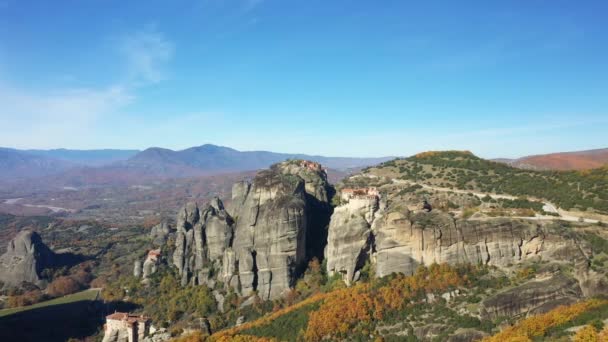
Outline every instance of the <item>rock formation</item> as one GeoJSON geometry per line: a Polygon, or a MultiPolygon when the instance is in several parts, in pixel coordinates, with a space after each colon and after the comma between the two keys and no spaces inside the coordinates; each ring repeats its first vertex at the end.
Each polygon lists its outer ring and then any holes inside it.
{"type": "Polygon", "coordinates": [[[16,237],[9,242],[6,252],[0,258],[0,281],[8,285],[17,286],[24,282],[31,283],[40,286],[43,282],[41,275],[42,270],[53,265],[55,261],[55,254],[43,243],[41,238],[36,232],[25,230],[19,233],[16,237]]]}
{"type": "Polygon", "coordinates": [[[151,228],[150,237],[152,238],[153,242],[156,246],[161,246],[165,244],[167,238],[171,232],[171,228],[167,222],[162,222],[151,228]]]}
{"type": "Polygon", "coordinates": [[[205,207],[201,209],[194,203],[189,203],[178,213],[175,246],[173,257],[173,262],[182,277],[182,286],[190,282],[197,285],[205,283],[209,280],[210,272],[221,269],[221,260],[225,250],[229,247],[233,233],[233,220],[223,207],[223,203],[216,197],[205,207]]]}
{"type": "Polygon", "coordinates": [[[255,290],[263,300],[276,298],[293,286],[296,278],[310,257],[308,246],[324,246],[324,239],[312,242],[306,241],[310,236],[309,231],[319,229],[310,222],[329,222],[330,208],[328,198],[332,194],[324,171],[319,164],[301,161],[289,161],[271,166],[270,170],[260,171],[251,183],[239,182],[233,186],[230,214],[217,197],[201,210],[195,203],[188,203],[177,216],[177,230],[173,263],[179,270],[184,285],[188,283],[213,285],[217,279],[231,286],[245,296],[255,290]]]}
{"type": "Polygon", "coordinates": [[[585,263],[587,259],[585,251],[586,247],[553,231],[551,224],[517,219],[491,219],[475,221],[455,220],[451,215],[438,211],[413,213],[398,205],[388,206],[382,200],[370,198],[354,199],[335,209],[330,225],[327,252],[327,271],[331,274],[337,272],[342,274],[347,285],[356,279],[357,273],[369,259],[375,266],[376,275],[380,277],[396,272],[412,274],[419,265],[429,265],[433,263],[463,263],[484,264],[506,267],[533,257],[551,260],[585,263]]]}
{"type": "Polygon", "coordinates": [[[561,274],[557,274],[540,279],[536,279],[519,286],[497,294],[483,301],[482,315],[490,319],[494,319],[498,317],[511,317],[523,314],[539,314],[544,313],[560,305],[568,305],[578,301],[583,295],[577,281],[561,274]]]}
{"type": "Polygon", "coordinates": [[[142,277],[145,281],[148,277],[156,272],[161,260],[161,249],[157,249],[153,250],[149,250],[143,263],[139,260],[134,261],[134,271],[133,273],[134,277],[142,277]]]}

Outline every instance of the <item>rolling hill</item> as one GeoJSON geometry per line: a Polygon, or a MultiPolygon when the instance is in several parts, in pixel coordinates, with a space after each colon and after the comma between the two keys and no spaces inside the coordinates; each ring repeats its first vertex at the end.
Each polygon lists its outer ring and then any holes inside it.
{"type": "Polygon", "coordinates": [[[17,150],[6,148],[0,148],[0,178],[4,180],[13,179],[22,179],[47,176],[57,174],[70,168],[75,166],[73,163],[48,157],[28,154],[17,150]]]}
{"type": "Polygon", "coordinates": [[[550,154],[536,155],[528,156],[516,159],[497,159],[494,161],[504,162],[518,168],[538,170],[578,170],[598,168],[608,164],[608,148],[598,149],[582,151],[554,153],[550,154]]]}
{"type": "Polygon", "coordinates": [[[594,169],[579,171],[544,171],[519,169],[506,164],[487,160],[478,157],[467,151],[443,151],[439,152],[424,152],[405,159],[398,159],[384,163],[376,167],[367,169],[366,172],[372,175],[454,189],[545,199],[566,210],[575,209],[583,211],[595,211],[603,214],[608,213],[608,166],[594,169]]]}

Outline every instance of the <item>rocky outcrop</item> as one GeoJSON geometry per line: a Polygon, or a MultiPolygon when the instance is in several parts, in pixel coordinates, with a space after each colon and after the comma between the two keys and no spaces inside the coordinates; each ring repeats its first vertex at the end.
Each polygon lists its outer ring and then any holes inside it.
{"type": "Polygon", "coordinates": [[[372,234],[371,225],[374,220],[374,214],[378,210],[379,202],[378,198],[372,197],[370,198],[352,199],[346,204],[335,209],[330,221],[327,246],[325,252],[325,256],[327,263],[327,270],[331,273],[337,272],[342,274],[347,285],[356,280],[356,272],[361,269],[372,253],[374,235],[372,234]]]}
{"type": "Polygon", "coordinates": [[[0,280],[5,284],[13,286],[18,286],[25,282],[34,284],[39,286],[43,284],[41,273],[43,269],[53,266],[55,262],[55,254],[43,243],[41,237],[35,232],[26,230],[20,232],[16,237],[9,242],[6,252],[0,258],[0,280]]]}
{"type": "Polygon", "coordinates": [[[550,223],[516,219],[491,219],[475,221],[455,220],[451,215],[438,211],[413,213],[405,208],[394,205],[390,207],[383,204],[382,200],[375,202],[369,199],[365,205],[360,198],[353,203],[352,198],[348,203],[336,208],[331,219],[327,251],[327,271],[331,274],[337,272],[342,273],[346,284],[356,280],[357,271],[369,260],[375,265],[376,275],[380,277],[396,272],[412,274],[419,265],[429,265],[433,263],[462,263],[485,264],[504,267],[518,263],[531,258],[541,258],[545,260],[558,260],[583,264],[587,262],[585,247],[553,230],[550,223]]]}
{"type": "Polygon", "coordinates": [[[490,319],[494,319],[501,316],[506,317],[511,317],[523,314],[540,314],[548,311],[560,305],[566,305],[571,304],[579,300],[583,295],[577,281],[560,274],[553,276],[532,280],[521,285],[503,292],[497,294],[483,301],[482,315],[490,319]]]}
{"type": "Polygon", "coordinates": [[[154,245],[159,246],[160,246],[164,245],[167,239],[167,238],[171,232],[171,228],[169,224],[166,222],[162,222],[151,228],[150,235],[154,245]]]}
{"type": "Polygon", "coordinates": [[[233,247],[237,264],[239,281],[242,294],[248,294],[253,291],[258,291],[261,298],[265,299],[278,297],[282,292],[292,286],[295,279],[296,268],[305,263],[306,251],[306,205],[304,181],[299,177],[278,172],[274,170],[260,172],[255,178],[250,191],[242,206],[235,229],[235,237],[233,247]]]}
{"type": "Polygon", "coordinates": [[[274,165],[270,169],[259,172],[252,182],[240,182],[234,185],[229,213],[217,197],[207,206],[201,209],[194,203],[187,204],[178,215],[173,263],[178,269],[182,278],[182,283],[211,284],[218,280],[234,288],[244,296],[256,291],[263,300],[277,298],[294,285],[297,276],[311,256],[309,246],[317,244],[324,247],[324,238],[311,244],[307,241],[313,228],[310,222],[329,221],[330,209],[328,197],[332,194],[324,171],[318,164],[299,161],[290,161],[274,165]]]}
{"type": "Polygon", "coordinates": [[[133,273],[134,277],[142,277],[144,281],[149,278],[153,274],[157,271],[158,266],[161,261],[161,249],[154,249],[156,250],[151,250],[147,253],[143,263],[139,260],[134,261],[134,271],[133,273]]]}
{"type": "Polygon", "coordinates": [[[134,260],[134,265],[133,276],[137,278],[141,277],[142,275],[142,264],[140,260],[136,260],[135,262],[134,260]]]}
{"type": "Polygon", "coordinates": [[[175,246],[173,257],[173,264],[177,267],[182,279],[182,285],[189,283],[200,285],[208,281],[213,268],[221,269],[220,263],[224,252],[230,245],[233,233],[233,220],[224,208],[223,203],[216,197],[205,207],[201,209],[194,203],[189,203],[178,213],[175,246]]]}

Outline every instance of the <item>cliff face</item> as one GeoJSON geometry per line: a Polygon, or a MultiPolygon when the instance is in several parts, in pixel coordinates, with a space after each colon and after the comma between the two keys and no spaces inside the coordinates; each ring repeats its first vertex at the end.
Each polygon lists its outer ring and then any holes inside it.
{"type": "Polygon", "coordinates": [[[583,263],[587,262],[586,247],[557,233],[552,229],[551,224],[517,219],[489,219],[476,221],[456,220],[448,214],[437,211],[413,213],[397,206],[389,207],[378,199],[368,199],[366,203],[359,199],[353,203],[352,199],[348,203],[336,208],[331,219],[327,252],[327,271],[331,274],[337,272],[342,274],[346,284],[356,280],[357,272],[368,260],[375,265],[376,275],[380,277],[396,272],[412,274],[419,265],[445,262],[453,264],[462,263],[485,264],[503,267],[518,263],[530,258],[541,258],[545,260],[558,260],[576,263],[583,263]]]}
{"type": "Polygon", "coordinates": [[[34,231],[21,231],[8,245],[7,250],[0,258],[0,280],[6,284],[14,286],[18,286],[23,282],[31,283],[36,285],[40,285],[42,281],[40,274],[44,268],[48,267],[53,265],[55,255],[42,241],[39,235],[34,231]]]}
{"type": "Polygon", "coordinates": [[[182,283],[209,284],[219,280],[246,295],[256,290],[262,299],[277,298],[294,284],[296,277],[309,258],[307,246],[315,245],[308,242],[310,222],[329,218],[328,187],[325,173],[318,164],[290,161],[275,165],[271,169],[259,172],[251,183],[244,182],[238,183],[233,187],[232,204],[228,212],[218,198],[201,210],[194,204],[189,204],[178,214],[175,248],[173,262],[182,276],[182,283]]]}
{"type": "Polygon", "coordinates": [[[205,207],[199,209],[196,203],[188,203],[178,214],[176,227],[175,250],[173,256],[173,264],[177,267],[182,279],[182,286],[189,282],[198,285],[207,282],[213,269],[217,269],[225,250],[229,245],[233,232],[233,220],[223,207],[223,203],[217,197],[205,207]]]}

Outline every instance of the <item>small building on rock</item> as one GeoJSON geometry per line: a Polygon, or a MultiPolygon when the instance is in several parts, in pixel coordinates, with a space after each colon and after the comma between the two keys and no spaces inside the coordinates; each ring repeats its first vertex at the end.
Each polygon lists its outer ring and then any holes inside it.
{"type": "Polygon", "coordinates": [[[106,321],[103,342],[141,342],[149,334],[150,326],[150,319],[142,315],[133,315],[121,312],[116,312],[106,317],[106,321]]]}

